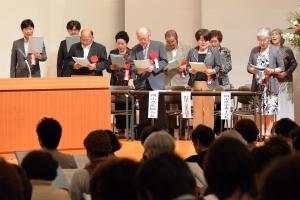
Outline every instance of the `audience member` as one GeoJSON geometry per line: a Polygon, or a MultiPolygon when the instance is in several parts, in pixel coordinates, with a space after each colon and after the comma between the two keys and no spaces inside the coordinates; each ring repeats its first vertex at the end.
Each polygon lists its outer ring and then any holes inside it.
{"type": "Polygon", "coordinates": [[[247,142],[250,150],[254,148],[256,146],[256,142],[259,132],[259,130],[256,125],[254,121],[250,119],[244,118],[239,120],[237,120],[239,121],[235,124],[234,129],[238,131],[247,142]]]}
{"type": "Polygon", "coordinates": [[[208,151],[204,164],[204,171],[205,175],[208,185],[208,190],[210,194],[204,199],[210,199],[213,195],[219,199],[230,199],[234,200],[243,199],[254,199],[256,196],[255,173],[255,164],[253,158],[250,153],[245,144],[234,138],[230,137],[222,137],[213,142],[208,151]]]}
{"type": "Polygon", "coordinates": [[[139,200],[195,200],[195,189],[196,185],[193,176],[185,162],[175,154],[171,152],[165,152],[147,160],[142,164],[137,173],[136,180],[136,185],[138,197],[139,200]]]}
{"type": "Polygon", "coordinates": [[[84,141],[84,146],[86,150],[88,158],[89,158],[90,162],[86,167],[75,172],[72,178],[70,188],[70,195],[72,200],[81,200],[85,194],[89,194],[90,180],[91,175],[98,164],[103,163],[108,160],[110,155],[112,151],[112,147],[109,135],[106,131],[102,130],[95,130],[88,134],[84,141]]]}
{"type": "Polygon", "coordinates": [[[90,193],[93,200],[119,200],[121,199],[136,200],[136,190],[134,186],[134,178],[139,165],[140,164],[136,162],[128,159],[122,158],[124,159],[113,159],[102,164],[98,166],[92,176],[90,183],[90,193]]]}
{"type": "Polygon", "coordinates": [[[38,123],[36,130],[41,148],[46,151],[50,153],[57,162],[59,163],[60,167],[64,169],[67,168],[73,169],[77,167],[76,163],[72,155],[66,154],[58,151],[57,148],[59,144],[61,138],[62,132],[62,128],[59,122],[53,118],[49,118],[45,117],[38,123]]]}
{"type": "Polygon", "coordinates": [[[70,200],[68,192],[62,189],[58,189],[51,187],[51,182],[57,177],[58,162],[53,158],[49,152],[41,151],[31,151],[26,155],[21,164],[31,182],[32,186],[32,200],[51,200],[55,199],[66,200],[70,200]]]}
{"type": "Polygon", "coordinates": [[[31,184],[29,183],[27,178],[23,171],[19,167],[11,165],[12,164],[7,163],[4,159],[0,157],[0,199],[3,200],[30,200],[31,198],[31,184]]]}
{"type": "Polygon", "coordinates": [[[300,183],[300,155],[290,156],[280,159],[274,163],[264,172],[263,177],[261,183],[259,187],[260,195],[259,200],[291,200],[300,199],[299,187],[300,183]]]}
{"type": "Polygon", "coordinates": [[[209,127],[200,124],[192,131],[192,135],[191,138],[197,155],[194,155],[187,158],[186,161],[191,162],[197,162],[200,167],[203,168],[203,164],[204,158],[207,152],[210,145],[214,140],[215,139],[215,135],[212,129],[209,127]]]}

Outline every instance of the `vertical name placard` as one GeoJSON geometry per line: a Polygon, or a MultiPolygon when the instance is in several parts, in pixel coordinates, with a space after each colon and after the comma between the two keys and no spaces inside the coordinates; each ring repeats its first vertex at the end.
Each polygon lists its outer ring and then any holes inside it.
{"type": "Polygon", "coordinates": [[[158,106],[159,96],[159,92],[157,91],[150,91],[149,93],[148,114],[148,118],[157,118],[158,114],[158,106]]]}
{"type": "Polygon", "coordinates": [[[181,97],[182,113],[182,117],[185,118],[190,118],[192,117],[191,110],[191,92],[181,92],[181,97]]]}
{"type": "Polygon", "coordinates": [[[224,120],[230,120],[231,118],[231,93],[229,92],[222,92],[221,95],[221,119],[224,120]]]}

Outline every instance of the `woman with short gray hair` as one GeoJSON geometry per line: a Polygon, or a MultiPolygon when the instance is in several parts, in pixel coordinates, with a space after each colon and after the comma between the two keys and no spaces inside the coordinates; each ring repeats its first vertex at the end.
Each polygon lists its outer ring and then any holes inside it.
{"type": "MultiPolygon", "coordinates": [[[[263,116],[263,126],[261,131],[264,136],[270,136],[272,127],[275,120],[275,116],[277,112],[278,108],[278,102],[279,84],[276,75],[285,70],[282,56],[280,50],[276,47],[270,44],[271,34],[271,29],[264,27],[257,30],[257,36],[258,46],[253,48],[251,51],[247,68],[248,73],[253,74],[252,87],[252,91],[259,91],[263,93],[260,100],[261,105],[258,112],[256,115],[257,119],[261,113],[263,116]]],[[[257,120],[258,123],[261,120],[257,120]]]]}
{"type": "Polygon", "coordinates": [[[283,57],[285,68],[285,70],[280,73],[276,75],[279,81],[279,107],[278,111],[277,120],[281,119],[282,118],[289,118],[294,121],[294,104],[293,95],[294,97],[293,88],[293,73],[295,70],[297,66],[297,62],[294,56],[292,49],[284,45],[285,40],[282,36],[282,31],[279,29],[275,29],[273,30],[272,31],[272,38],[271,43],[275,46],[279,47],[283,57]]]}

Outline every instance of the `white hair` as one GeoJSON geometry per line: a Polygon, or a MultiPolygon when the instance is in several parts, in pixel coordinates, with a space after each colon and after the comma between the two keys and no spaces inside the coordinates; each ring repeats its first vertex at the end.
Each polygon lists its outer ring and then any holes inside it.
{"type": "Polygon", "coordinates": [[[257,31],[257,36],[271,37],[271,29],[267,27],[261,27],[263,28],[259,28],[257,31]]]}
{"type": "Polygon", "coordinates": [[[144,147],[144,156],[147,158],[151,158],[161,153],[168,152],[175,152],[175,142],[173,138],[168,132],[164,131],[156,131],[158,132],[154,132],[149,136],[148,136],[143,145],[144,147]]]}
{"type": "Polygon", "coordinates": [[[149,35],[147,36],[151,36],[151,32],[149,28],[145,27],[141,27],[137,29],[136,34],[143,33],[149,35]]]}

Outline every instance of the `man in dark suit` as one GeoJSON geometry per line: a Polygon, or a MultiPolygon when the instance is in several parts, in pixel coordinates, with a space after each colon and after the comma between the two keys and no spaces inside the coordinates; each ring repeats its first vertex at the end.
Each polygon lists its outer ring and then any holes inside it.
{"type": "Polygon", "coordinates": [[[46,51],[44,45],[41,53],[37,52],[30,53],[29,50],[29,38],[33,35],[34,29],[34,24],[32,20],[28,19],[22,21],[21,25],[21,29],[23,33],[24,37],[13,42],[12,52],[11,53],[10,76],[12,78],[33,77],[39,77],[41,76],[40,71],[39,61],[46,61],[47,59],[46,51]],[[31,58],[35,60],[35,62],[30,62],[31,58]]]}
{"type": "Polygon", "coordinates": [[[72,68],[72,75],[84,75],[97,76],[101,76],[103,75],[102,71],[108,68],[108,64],[106,48],[101,44],[97,43],[93,41],[93,31],[89,29],[84,29],[81,33],[81,42],[72,45],[68,55],[67,64],[68,65],[70,71],[72,68]],[[90,61],[90,65],[85,67],[75,62],[72,57],[75,57],[86,58],[90,61]]]}
{"type": "MultiPolygon", "coordinates": [[[[161,90],[165,89],[165,83],[164,68],[168,63],[167,55],[165,49],[164,44],[161,42],[150,40],[150,36],[151,34],[149,28],[142,27],[137,30],[136,34],[139,44],[133,47],[131,56],[133,60],[140,60],[149,59],[151,54],[156,54],[157,56],[158,66],[154,65],[153,58],[151,61],[151,66],[144,70],[136,69],[138,73],[137,79],[135,81],[135,89],[140,90],[161,90]]],[[[148,119],[148,95],[147,95],[140,98],[140,113],[139,134],[147,126],[151,124],[151,120],[148,119]]],[[[161,129],[167,129],[167,118],[165,110],[165,102],[163,96],[159,97],[158,113],[158,117],[154,125],[161,129]]]]}
{"type": "MultiPolygon", "coordinates": [[[[60,44],[57,57],[57,77],[66,77],[71,76],[72,70],[68,70],[69,68],[65,66],[65,60],[67,59],[68,53],[67,44],[66,40],[62,40],[60,44]]],[[[72,20],[68,22],[66,27],[68,32],[69,36],[75,36],[79,34],[81,27],[80,21],[72,20]]]]}

